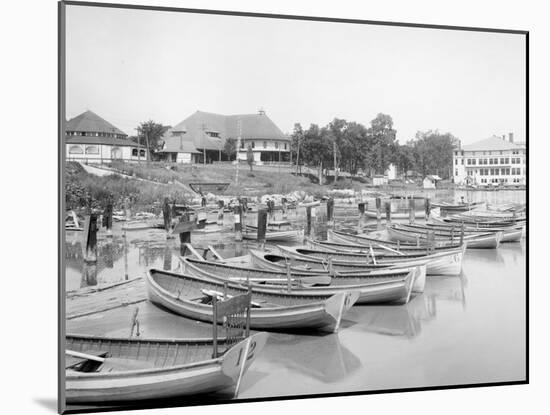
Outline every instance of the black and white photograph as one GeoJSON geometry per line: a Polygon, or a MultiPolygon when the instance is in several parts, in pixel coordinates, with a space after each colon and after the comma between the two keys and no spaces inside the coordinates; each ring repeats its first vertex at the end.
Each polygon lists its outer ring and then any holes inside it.
{"type": "Polygon", "coordinates": [[[71,413],[220,404],[244,402],[528,383],[528,233],[529,149],[528,110],[528,30],[446,26],[318,17],[61,1],[59,5],[59,231],[60,371],[59,412],[71,413]]]}

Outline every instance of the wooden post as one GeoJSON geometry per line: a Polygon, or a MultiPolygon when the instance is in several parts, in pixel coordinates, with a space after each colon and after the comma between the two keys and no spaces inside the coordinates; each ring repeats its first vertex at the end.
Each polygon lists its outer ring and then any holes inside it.
{"type": "Polygon", "coordinates": [[[430,198],[425,198],[425,218],[426,220],[429,218],[431,210],[431,205],[430,198]]]}
{"type": "Polygon", "coordinates": [[[86,262],[97,262],[97,214],[91,214],[86,217],[85,226],[85,242],[86,240],[85,249],[85,254],[84,258],[86,262]]]}
{"type": "Polygon", "coordinates": [[[267,210],[265,209],[259,209],[258,211],[257,224],[257,240],[261,245],[262,249],[263,248],[266,238],[267,215],[267,210]]]}
{"type": "Polygon", "coordinates": [[[109,199],[105,207],[103,215],[103,221],[102,225],[107,229],[107,235],[108,237],[112,237],[112,231],[111,233],[112,226],[113,204],[111,199],[109,199]]]}
{"type": "Polygon", "coordinates": [[[365,208],[366,203],[365,202],[361,202],[359,203],[358,204],[359,215],[358,226],[358,231],[360,231],[363,227],[365,215],[366,206],[365,208]]]}
{"type": "Polygon", "coordinates": [[[242,235],[242,227],[241,218],[242,216],[240,203],[239,205],[234,207],[234,223],[235,241],[241,242],[243,238],[242,235]]]}
{"type": "Polygon", "coordinates": [[[223,226],[224,213],[224,201],[222,200],[218,200],[218,206],[219,208],[217,218],[217,225],[219,226],[223,226]]]}
{"type": "Polygon", "coordinates": [[[389,224],[391,223],[391,202],[386,202],[385,205],[386,223],[389,224]]]}
{"type": "Polygon", "coordinates": [[[311,206],[307,206],[306,209],[306,221],[305,236],[308,237],[310,236],[311,232],[311,225],[312,217],[311,206]]]}
{"type": "Polygon", "coordinates": [[[130,203],[128,198],[125,198],[124,201],[124,207],[126,219],[129,220],[131,219],[131,212],[130,203]]]}
{"type": "Polygon", "coordinates": [[[381,200],[378,196],[375,200],[376,204],[376,211],[377,223],[380,224],[381,218],[381,200]]]}
{"type": "Polygon", "coordinates": [[[169,232],[171,226],[172,216],[172,210],[169,203],[169,199],[165,197],[163,205],[163,217],[164,225],[166,232],[169,232]]]}
{"type": "Polygon", "coordinates": [[[213,318],[212,324],[213,330],[213,349],[212,358],[217,358],[217,328],[218,330],[217,323],[217,296],[213,294],[212,298],[213,318]]]}
{"type": "Polygon", "coordinates": [[[461,227],[460,241],[460,245],[462,245],[464,240],[464,222],[462,222],[461,227]]]}
{"type": "Polygon", "coordinates": [[[329,224],[333,223],[334,209],[334,200],[333,198],[329,198],[327,202],[327,220],[328,224],[329,224]]]}
{"type": "Polygon", "coordinates": [[[415,201],[414,197],[411,197],[409,200],[409,221],[411,224],[414,223],[415,219],[415,201]]]}

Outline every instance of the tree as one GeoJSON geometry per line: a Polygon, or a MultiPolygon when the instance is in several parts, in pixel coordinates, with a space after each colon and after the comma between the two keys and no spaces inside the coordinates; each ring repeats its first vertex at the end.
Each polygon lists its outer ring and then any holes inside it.
{"type": "Polygon", "coordinates": [[[303,140],[304,136],[304,132],[300,123],[295,123],[293,132],[291,136],[290,150],[292,155],[296,155],[294,157],[296,161],[296,175],[298,172],[300,160],[300,145],[303,140]]]}
{"type": "Polygon", "coordinates": [[[372,173],[383,174],[387,169],[391,163],[395,146],[396,132],[393,128],[393,121],[390,115],[379,113],[371,122],[371,126],[368,130],[367,137],[367,150],[365,160],[365,167],[369,167],[372,173]]]}
{"type": "Polygon", "coordinates": [[[254,158],[254,154],[252,148],[250,144],[248,144],[247,149],[247,162],[250,168],[250,172],[251,171],[253,170],[254,158]]]}
{"type": "Polygon", "coordinates": [[[224,146],[224,152],[228,157],[230,159],[235,156],[236,156],[237,152],[237,139],[231,137],[226,139],[224,146]]]}
{"type": "Polygon", "coordinates": [[[315,124],[311,124],[308,130],[304,131],[303,143],[301,147],[304,161],[306,163],[314,165],[318,167],[318,172],[319,184],[323,184],[323,165],[327,165],[330,163],[333,147],[329,137],[329,133],[327,128],[320,128],[315,124]]]}
{"type": "Polygon", "coordinates": [[[142,145],[145,144],[147,151],[147,160],[149,160],[150,154],[155,153],[162,148],[164,143],[161,138],[165,132],[169,127],[156,122],[151,120],[145,122],[141,122],[137,128],[138,136],[136,137],[131,137],[132,140],[138,142],[142,145]]]}
{"type": "Polygon", "coordinates": [[[414,148],[414,152],[415,170],[421,172],[424,176],[428,174],[436,174],[443,178],[449,178],[451,171],[453,150],[458,145],[458,139],[450,133],[441,134],[438,130],[431,130],[423,132],[417,132],[415,139],[407,143],[414,148]]]}

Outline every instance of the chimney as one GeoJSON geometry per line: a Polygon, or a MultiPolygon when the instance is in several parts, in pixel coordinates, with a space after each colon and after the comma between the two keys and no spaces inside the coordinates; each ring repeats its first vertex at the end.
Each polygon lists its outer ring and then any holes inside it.
{"type": "Polygon", "coordinates": [[[265,111],[263,107],[260,107],[259,112],[258,110],[259,115],[265,115],[265,111]]]}
{"type": "Polygon", "coordinates": [[[509,142],[512,143],[514,142],[513,134],[511,131],[509,134],[509,142]]]}

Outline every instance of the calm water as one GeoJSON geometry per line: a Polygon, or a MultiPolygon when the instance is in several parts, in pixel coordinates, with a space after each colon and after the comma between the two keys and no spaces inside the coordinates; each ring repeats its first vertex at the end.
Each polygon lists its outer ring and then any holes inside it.
{"type": "MultiPolygon", "coordinates": [[[[413,298],[409,304],[401,306],[356,306],[347,313],[339,333],[324,336],[271,334],[267,345],[242,381],[240,398],[352,391],[519,380],[525,379],[525,337],[526,241],[519,243],[504,244],[497,250],[468,250],[463,261],[463,275],[456,277],[428,277],[425,293],[413,298]]],[[[124,238],[118,224],[111,239],[99,234],[97,266],[87,266],[83,263],[81,237],[78,232],[67,232],[66,290],[76,290],[82,287],[117,281],[142,275],[149,266],[172,270],[178,265],[179,241],[167,240],[163,231],[153,230],[130,232],[124,238]]],[[[143,337],[177,337],[210,336],[212,326],[188,320],[161,310],[146,302],[139,305],[143,337]]],[[[67,331],[103,335],[128,335],[132,307],[125,307],[89,317],[67,321],[67,331]]],[[[453,194],[430,194],[431,200],[458,200],[462,194],[473,201],[483,200],[490,203],[523,202],[526,194],[520,191],[504,192],[457,192],[453,194]]],[[[234,243],[232,233],[193,235],[193,243],[200,245],[214,244],[224,256],[245,254],[249,245],[234,243]]],[[[304,222],[302,216],[290,212],[289,219],[297,226],[304,222]]],[[[232,227],[232,217],[226,214],[226,227],[232,227]]],[[[322,235],[324,228],[317,223],[316,232],[322,235]]],[[[404,201],[395,201],[398,209],[404,201]]],[[[322,216],[320,208],[317,218],[322,216]]]]}

